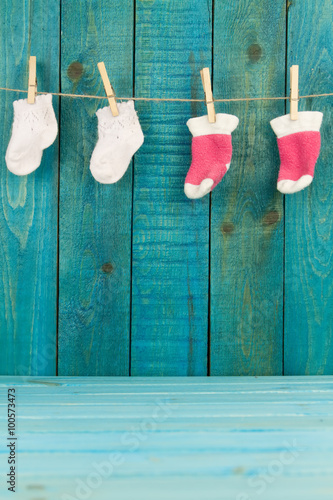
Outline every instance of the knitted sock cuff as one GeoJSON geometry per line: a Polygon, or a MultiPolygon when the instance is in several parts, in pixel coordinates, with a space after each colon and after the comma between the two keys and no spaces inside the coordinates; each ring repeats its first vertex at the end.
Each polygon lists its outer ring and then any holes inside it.
{"type": "Polygon", "coordinates": [[[22,115],[27,113],[27,111],[33,112],[46,109],[52,106],[52,94],[44,94],[36,96],[34,104],[29,104],[26,99],[22,99],[14,101],[13,104],[15,117],[22,115]]]}
{"type": "Polygon", "coordinates": [[[110,134],[114,135],[122,133],[134,133],[141,129],[139,121],[134,106],[134,101],[130,100],[126,102],[117,103],[119,114],[118,116],[114,117],[109,106],[99,109],[96,113],[98,120],[98,130],[99,134],[110,134]]]}
{"type": "Polygon", "coordinates": [[[273,119],[270,123],[273,130],[278,138],[280,138],[292,134],[300,132],[313,131],[319,131],[322,123],[323,113],[315,111],[306,111],[304,112],[298,112],[298,120],[291,120],[289,114],[273,119]]]}
{"type": "Polygon", "coordinates": [[[236,116],[228,114],[220,113],[216,115],[216,123],[210,123],[206,115],[200,117],[192,118],[187,121],[187,125],[191,133],[194,137],[205,135],[221,134],[225,134],[230,135],[236,128],[238,126],[239,120],[236,116]]]}

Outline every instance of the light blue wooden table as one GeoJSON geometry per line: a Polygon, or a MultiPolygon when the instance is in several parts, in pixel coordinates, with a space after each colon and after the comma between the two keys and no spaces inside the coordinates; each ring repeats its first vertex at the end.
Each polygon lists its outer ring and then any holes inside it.
{"type": "Polygon", "coordinates": [[[320,377],[214,378],[44,378],[22,378],[4,377],[0,378],[1,474],[6,468],[6,402],[8,386],[16,388],[18,436],[18,492],[16,496],[1,487],[1,498],[17,498],[21,500],[72,500],[77,499],[112,500],[331,500],[333,496],[333,377],[320,377]]]}

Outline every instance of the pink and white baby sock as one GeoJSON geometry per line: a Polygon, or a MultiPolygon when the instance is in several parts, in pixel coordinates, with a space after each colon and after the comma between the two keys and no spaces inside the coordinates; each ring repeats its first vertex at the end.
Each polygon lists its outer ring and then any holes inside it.
{"type": "Polygon", "coordinates": [[[90,165],[90,169],[93,176],[98,182],[106,184],[111,184],[116,182],[123,177],[135,152],[140,148],[144,141],[144,136],[135,110],[133,101],[128,101],[118,104],[119,115],[114,117],[109,106],[99,109],[96,113],[98,120],[98,141],[92,155],[90,165]]]}
{"type": "Polygon", "coordinates": [[[8,169],[13,173],[20,176],[29,174],[38,168],[41,162],[43,150],[47,148],[53,143],[56,138],[58,130],[57,121],[52,105],[52,94],[36,96],[34,104],[29,104],[26,99],[17,100],[13,102],[14,114],[14,118],[11,138],[7,150],[5,159],[8,169]]]}
{"type": "Polygon", "coordinates": [[[216,115],[216,123],[209,123],[207,115],[188,120],[187,125],[193,136],[192,143],[192,162],[185,180],[184,190],[187,197],[191,199],[197,199],[202,197],[214,189],[228,170],[230,165],[232,154],[232,145],[231,134],[236,128],[240,120],[234,115],[220,113],[216,115]]]}
{"type": "Polygon", "coordinates": [[[297,120],[291,120],[289,114],[273,119],[270,123],[277,137],[278,146],[281,164],[278,177],[277,188],[281,193],[289,194],[297,192],[305,188],[311,184],[314,175],[315,165],[319,155],[321,142],[320,131],[323,115],[321,112],[311,111],[299,112],[297,120]]]}

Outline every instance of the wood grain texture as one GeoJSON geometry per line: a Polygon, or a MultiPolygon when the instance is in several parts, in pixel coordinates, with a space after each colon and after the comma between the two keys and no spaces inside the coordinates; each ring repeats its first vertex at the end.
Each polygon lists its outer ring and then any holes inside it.
{"type": "MultiPolygon", "coordinates": [[[[132,166],[128,169],[124,177],[114,185],[99,184],[92,176],[89,169],[90,159],[97,140],[97,108],[107,106],[107,101],[68,99],[62,101],[61,112],[60,240],[59,359],[59,374],[76,375],[129,375],[130,282],[131,250],[132,178],[132,166]]],[[[62,0],[62,92],[104,95],[103,84],[97,66],[97,62],[104,61],[112,84],[118,94],[132,95],[133,74],[133,0],[120,1],[100,0],[92,2],[62,0]]]]}
{"type": "MultiPolygon", "coordinates": [[[[139,114],[145,135],[145,143],[136,156],[134,174],[133,259],[133,271],[131,369],[132,375],[198,375],[207,373],[208,289],[208,254],[209,198],[192,202],[184,194],[184,180],[190,164],[190,134],[186,126],[187,119],[203,112],[203,106],[186,103],[138,103],[139,114]]],[[[203,97],[199,70],[211,62],[211,2],[162,0],[137,2],[135,84],[136,96],[195,98],[203,97]]]]}
{"type": "MultiPolygon", "coordinates": [[[[321,131],[322,142],[320,156],[316,166],[314,181],[310,187],[299,193],[286,197],[286,231],[285,235],[286,255],[285,278],[285,373],[290,375],[317,374],[333,374],[333,216],[332,123],[332,100],[321,98],[309,98],[300,102],[299,110],[321,111],[324,115],[321,131]]],[[[332,28],[333,6],[330,0],[316,1],[291,2],[288,12],[288,66],[298,63],[300,72],[299,83],[301,95],[332,92],[332,55],[333,43],[332,28]]]]}
{"type": "MultiPolygon", "coordinates": [[[[1,166],[0,177],[1,202],[0,215],[0,374],[53,375],[56,371],[56,318],[57,296],[57,214],[58,168],[58,140],[44,152],[41,166],[31,175],[19,177],[12,174],[6,168],[5,154],[10,137],[13,118],[13,100],[26,98],[26,95],[0,91],[0,111],[2,119],[2,131],[0,141],[1,166]]],[[[37,56],[37,74],[39,90],[58,92],[59,86],[59,0],[36,0],[32,2],[25,1],[19,3],[5,0],[0,3],[1,28],[0,33],[0,82],[2,87],[28,88],[28,60],[30,55],[37,56]]],[[[57,115],[58,99],[53,98],[53,104],[57,115]]]]}
{"type": "MultiPolygon", "coordinates": [[[[285,113],[284,101],[215,104],[216,111],[236,114],[241,121],[233,135],[233,158],[229,172],[211,196],[193,202],[186,198],[182,188],[191,160],[191,136],[185,124],[188,118],[207,113],[202,103],[135,103],[146,140],[136,156],[134,176],[132,166],[117,185],[99,185],[90,174],[89,161],[97,139],[96,109],[107,105],[107,101],[62,98],[60,121],[61,133],[55,144],[44,152],[42,166],[33,174],[19,178],[8,172],[4,159],[13,117],[12,101],[26,95],[0,91],[0,111],[2,115],[0,190],[0,374],[49,375],[56,374],[57,300],[57,246],[58,206],[60,215],[58,371],[63,375],[260,375],[281,374],[284,366],[286,374],[333,374],[333,246],[331,142],[332,132],[332,98],[301,100],[300,109],[323,111],[322,146],[313,184],[303,192],[284,198],[275,190],[279,163],[276,139],[268,121],[285,113]],[[61,157],[60,192],[58,198],[58,156],[59,140],[61,157]]],[[[27,89],[29,54],[37,56],[38,90],[59,91],[60,42],[62,92],[105,95],[96,63],[103,59],[117,95],[132,95],[134,75],[136,96],[203,98],[200,68],[212,68],[214,97],[283,96],[291,64],[300,64],[300,94],[330,92],[332,88],[332,4],[327,0],[284,1],[242,0],[238,2],[187,0],[78,0],[40,0],[17,2],[2,0],[0,7],[0,86],[27,89]]],[[[53,98],[54,108],[58,110],[58,98],[53,98]]]]}
{"type": "MultiPolygon", "coordinates": [[[[211,317],[210,374],[215,375],[274,375],[282,373],[283,301],[283,201],[276,189],[278,165],[275,137],[269,125],[269,120],[284,113],[284,102],[258,101],[218,106],[217,111],[231,113],[239,117],[240,123],[233,135],[233,156],[230,169],[221,183],[212,193],[211,218],[211,292],[210,309],[211,317]]],[[[237,2],[215,2],[214,45],[214,95],[221,97],[279,96],[284,94],[285,29],[286,17],[284,1],[271,2],[248,0],[237,2]]]]}
{"type": "MultiPolygon", "coordinates": [[[[124,378],[112,377],[30,378],[0,377],[0,430],[5,433],[7,424],[6,405],[8,387],[15,387],[19,414],[19,478],[17,494],[20,500],[43,498],[50,500],[72,500],[86,497],[95,500],[110,500],[110,494],[120,500],[146,500],[159,499],[192,500],[249,499],[261,496],[267,500],[291,499],[296,500],[331,499],[333,491],[333,377],[204,377],[124,378]]],[[[12,493],[3,489],[2,498],[11,498],[12,493]]]]}

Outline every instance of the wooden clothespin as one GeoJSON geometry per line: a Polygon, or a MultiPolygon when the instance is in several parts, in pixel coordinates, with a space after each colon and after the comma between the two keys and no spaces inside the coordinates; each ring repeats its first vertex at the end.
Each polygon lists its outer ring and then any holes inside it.
{"type": "Polygon", "coordinates": [[[109,103],[111,110],[113,116],[118,116],[119,114],[115,96],[115,93],[111,84],[108,77],[104,62],[101,62],[97,65],[99,70],[103,81],[104,87],[109,103]]]}
{"type": "Polygon", "coordinates": [[[299,66],[297,65],[293,65],[290,69],[290,119],[293,120],[297,120],[298,118],[298,111],[299,91],[298,87],[299,75],[299,66]]]}
{"type": "Polygon", "coordinates": [[[211,83],[210,72],[208,67],[207,67],[205,68],[204,68],[200,71],[202,82],[203,87],[205,95],[205,100],[207,108],[208,120],[211,124],[216,122],[216,117],[213,98],[211,83]]]}
{"type": "Polygon", "coordinates": [[[28,90],[27,101],[30,105],[35,103],[35,99],[37,92],[37,87],[36,66],[36,56],[30,56],[29,61],[29,71],[28,90]]]}

